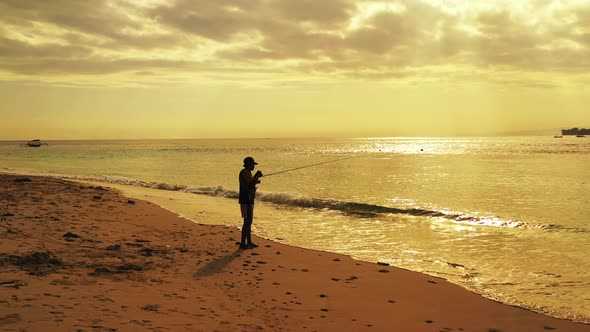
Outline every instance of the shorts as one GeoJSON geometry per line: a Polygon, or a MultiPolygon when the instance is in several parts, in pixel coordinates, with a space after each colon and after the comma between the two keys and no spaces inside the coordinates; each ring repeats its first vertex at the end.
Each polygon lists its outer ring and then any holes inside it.
{"type": "Polygon", "coordinates": [[[253,213],[254,205],[252,204],[240,204],[241,210],[242,219],[243,218],[246,220],[250,220],[250,222],[252,221],[253,217],[253,213]]]}

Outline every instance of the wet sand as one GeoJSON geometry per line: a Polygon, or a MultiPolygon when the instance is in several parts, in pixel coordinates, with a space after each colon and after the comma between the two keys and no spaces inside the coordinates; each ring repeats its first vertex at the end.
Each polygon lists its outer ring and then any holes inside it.
{"type": "MultiPolygon", "coordinates": [[[[233,227],[196,224],[146,201],[127,198],[112,189],[49,178],[0,174],[0,330],[5,331],[483,331],[590,331],[590,326],[553,318],[494,302],[441,279],[389,266],[358,261],[346,256],[288,246],[255,237],[260,247],[252,250],[239,250],[236,243],[240,236],[239,230],[233,227]]],[[[236,211],[227,211],[227,215],[213,214],[221,222],[239,212],[236,205],[236,211]]]]}

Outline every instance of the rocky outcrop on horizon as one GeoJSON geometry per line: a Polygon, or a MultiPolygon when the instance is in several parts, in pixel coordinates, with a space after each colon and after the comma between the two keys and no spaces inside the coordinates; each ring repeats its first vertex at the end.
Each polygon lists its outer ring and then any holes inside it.
{"type": "Polygon", "coordinates": [[[573,128],[569,129],[561,129],[562,135],[590,135],[590,129],[582,128],[581,129],[577,128],[573,128]]]}

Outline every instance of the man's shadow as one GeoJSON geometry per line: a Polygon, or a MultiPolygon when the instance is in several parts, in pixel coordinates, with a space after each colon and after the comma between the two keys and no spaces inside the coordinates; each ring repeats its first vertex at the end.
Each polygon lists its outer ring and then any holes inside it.
{"type": "Polygon", "coordinates": [[[229,264],[238,257],[241,251],[240,249],[236,249],[235,251],[230,254],[223,256],[212,261],[206,264],[198,269],[193,276],[197,278],[202,277],[206,277],[217,273],[221,271],[229,264]]]}

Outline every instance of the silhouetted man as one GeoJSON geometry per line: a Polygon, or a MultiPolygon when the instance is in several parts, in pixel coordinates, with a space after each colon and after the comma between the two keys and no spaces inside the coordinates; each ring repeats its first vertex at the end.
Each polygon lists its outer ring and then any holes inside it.
{"type": "Polygon", "coordinates": [[[246,157],[243,162],[245,167],[239,172],[239,182],[240,186],[239,193],[239,203],[241,207],[241,214],[244,220],[242,228],[240,247],[242,249],[256,248],[259,245],[254,244],[251,239],[251,228],[253,220],[253,216],[254,202],[256,190],[256,185],[260,182],[259,178],[263,176],[262,172],[258,171],[252,177],[252,172],[257,164],[252,157],[246,157]]]}

